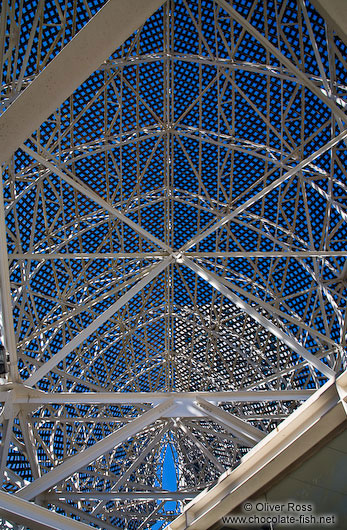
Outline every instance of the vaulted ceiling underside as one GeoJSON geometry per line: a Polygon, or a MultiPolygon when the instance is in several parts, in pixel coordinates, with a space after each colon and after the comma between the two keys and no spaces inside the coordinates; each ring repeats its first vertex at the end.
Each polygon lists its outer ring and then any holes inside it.
{"type": "MultiPolygon", "coordinates": [[[[223,470],[237,465],[249,448],[290,414],[307,396],[344,368],[346,340],[347,221],[346,137],[347,77],[346,46],[308,1],[274,1],[168,0],[79,86],[3,164],[3,198],[5,217],[1,219],[2,243],[8,242],[2,253],[2,280],[3,341],[10,352],[11,370],[7,380],[48,393],[140,393],[205,392],[210,401],[192,404],[193,409],[159,416],[95,460],[63,477],[43,498],[48,508],[106,528],[140,529],[172,519],[186,501],[216,480],[223,470]],[[169,448],[176,471],[177,500],[168,502],[165,496],[165,457],[169,448]],[[218,410],[244,422],[245,432],[218,417],[218,410]],[[232,392],[265,392],[258,398],[230,398],[232,392]],[[211,402],[211,393],[228,393],[211,402]]],[[[10,414],[3,408],[2,444],[10,453],[1,466],[5,491],[16,492],[72,456],[85,451],[150,410],[155,398],[134,402],[65,403],[51,399],[10,414]]],[[[3,1],[2,111],[16,104],[16,98],[102,6],[102,1],[3,1]]]]}

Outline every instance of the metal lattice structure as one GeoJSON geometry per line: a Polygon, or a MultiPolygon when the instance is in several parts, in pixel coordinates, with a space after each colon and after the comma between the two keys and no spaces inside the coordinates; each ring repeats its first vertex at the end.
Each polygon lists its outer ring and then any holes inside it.
{"type": "MultiPolygon", "coordinates": [[[[51,110],[39,85],[47,68],[54,83],[69,83],[69,76],[62,80],[57,69],[60,53],[72,58],[79,37],[112,6],[137,2],[86,0],[2,0],[1,19],[2,82],[0,127],[3,192],[0,205],[2,340],[9,357],[9,373],[2,374],[0,475],[4,491],[100,529],[159,528],[178,515],[184,504],[215,481],[228,468],[237,466],[242,456],[328,380],[344,369],[346,340],[347,218],[346,145],[347,69],[346,44],[307,0],[181,0],[153,1],[138,30],[130,29],[124,44],[111,41],[112,53],[100,58],[95,72],[74,63],[80,86],[65,95],[57,89],[52,98],[62,98],[51,110]],[[169,491],[163,482],[167,450],[176,468],[177,491],[169,491]],[[21,113],[42,97],[43,119],[36,124],[21,113]],[[11,138],[12,116],[23,124],[11,138]]],[[[92,44],[97,52],[101,33],[95,32],[92,44]]]]}

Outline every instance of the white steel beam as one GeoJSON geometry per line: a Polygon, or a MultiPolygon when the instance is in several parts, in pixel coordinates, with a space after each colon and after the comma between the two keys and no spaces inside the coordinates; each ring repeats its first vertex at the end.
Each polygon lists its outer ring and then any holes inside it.
{"type": "MultiPolygon", "coordinates": [[[[254,36],[262,46],[277,58],[288,70],[294,74],[296,78],[314,94],[326,105],[331,109],[332,113],[346,124],[347,117],[343,110],[336,105],[334,101],[324,94],[325,93],[311,81],[304,72],[298,69],[292,62],[247,20],[234,8],[224,0],[216,0],[216,3],[223,9],[246,30],[249,34],[254,36]]],[[[336,4],[339,0],[334,0],[336,4]]],[[[345,0],[340,0],[343,4],[345,0]]]]}
{"type": "Polygon", "coordinates": [[[41,475],[41,471],[38,459],[37,452],[37,446],[35,438],[33,432],[32,425],[29,420],[28,415],[24,411],[20,410],[18,416],[22,433],[23,439],[25,446],[25,450],[28,461],[29,461],[33,478],[36,479],[41,475]]]}
{"type": "Polygon", "coordinates": [[[24,525],[29,528],[35,530],[90,530],[90,526],[75,520],[71,519],[30,502],[19,498],[14,495],[0,491],[0,517],[4,518],[8,521],[12,521],[21,525],[24,525]]]}
{"type": "MultiPolygon", "coordinates": [[[[276,318],[282,318],[304,330],[308,331],[312,336],[317,337],[321,341],[332,346],[334,350],[336,347],[336,343],[332,339],[306,324],[300,319],[278,308],[278,304],[274,305],[269,303],[247,291],[233,282],[232,286],[238,293],[246,297],[251,301],[255,302],[256,306],[259,306],[265,309],[265,310],[276,318]]],[[[222,283],[228,287],[229,282],[222,277],[218,278],[222,283]]],[[[191,253],[186,254],[187,257],[191,255],[191,253]]],[[[181,318],[178,315],[177,318],[181,318]]]]}
{"type": "Polygon", "coordinates": [[[1,489],[5,476],[5,471],[9,450],[11,438],[12,437],[14,417],[12,416],[8,419],[2,419],[2,436],[0,446],[0,487],[1,489]]]}
{"type": "Polygon", "coordinates": [[[263,439],[267,434],[245,421],[213,404],[201,399],[196,399],[196,406],[206,412],[210,418],[222,424],[238,438],[244,441],[248,446],[252,447],[263,439]]]}
{"type": "MultiPolygon", "coordinates": [[[[226,252],[217,250],[212,252],[199,252],[191,251],[185,255],[188,257],[199,258],[267,258],[271,257],[278,258],[312,258],[339,257],[346,257],[346,251],[322,250],[302,250],[302,251],[287,249],[289,250],[277,251],[238,251],[226,252]]],[[[18,255],[11,254],[11,258],[18,255]]],[[[36,254],[35,256],[40,256],[40,254],[36,254]]],[[[64,254],[61,255],[63,258],[64,254]]],[[[26,254],[20,256],[25,256],[26,254]]]]}
{"type": "Polygon", "coordinates": [[[64,480],[76,472],[81,468],[90,464],[106,453],[114,449],[130,437],[135,435],[144,428],[147,427],[161,417],[173,404],[171,400],[166,401],[149,410],[126,425],[97,442],[92,446],[69,458],[55,468],[17,492],[16,495],[22,499],[31,500],[45,491],[64,480]]]}
{"type": "Polygon", "coordinates": [[[109,0],[98,12],[77,34],[17,98],[0,118],[0,164],[6,162],[20,144],[50,116],[109,56],[163,4],[165,0],[126,0],[109,0]]]}
{"type": "Polygon", "coordinates": [[[347,372],[344,372],[336,381],[330,380],[304,404],[295,411],[262,441],[253,448],[242,460],[241,464],[233,470],[226,471],[220,478],[217,485],[208,491],[202,492],[199,496],[186,506],[182,514],[167,526],[166,530],[207,530],[223,517],[232,511],[244,501],[252,497],[265,486],[278,477],[283,471],[296,464],[315,446],[337,429],[346,426],[347,420],[346,411],[340,395],[343,388],[346,392],[347,384],[347,372]]]}
{"type": "Polygon", "coordinates": [[[22,144],[21,148],[25,152],[67,183],[73,188],[100,206],[114,216],[127,225],[142,237],[150,241],[164,250],[171,253],[171,248],[163,242],[138,225],[126,216],[120,211],[115,208],[91,189],[84,183],[77,180],[77,176],[73,178],[56,166],[52,162],[48,161],[36,152],[22,144]]]}
{"type": "Polygon", "coordinates": [[[299,0],[299,4],[301,8],[311,40],[311,44],[313,48],[315,56],[319,70],[326,93],[330,95],[331,90],[329,86],[328,80],[327,80],[325,71],[319,51],[309,17],[307,11],[306,7],[305,0],[299,0]]]}
{"type": "Polygon", "coordinates": [[[234,210],[225,216],[216,223],[204,231],[202,231],[181,247],[180,252],[183,252],[188,250],[202,240],[220,228],[228,222],[239,215],[239,214],[275,189],[288,179],[295,175],[314,160],[336,145],[347,137],[347,128],[338,135],[305,159],[300,162],[294,167],[285,173],[280,177],[257,193],[234,210]]]}
{"type": "Polygon", "coordinates": [[[17,345],[15,335],[12,308],[8,258],[7,246],[6,227],[3,193],[2,182],[2,172],[0,166],[0,253],[0,334],[2,330],[4,346],[10,357],[10,374],[12,381],[19,381],[19,378],[17,362],[17,345]]]}
{"type": "Polygon", "coordinates": [[[322,16],[326,20],[330,23],[333,28],[343,41],[347,45],[347,27],[346,4],[346,0],[310,0],[310,2],[322,16]]]}
{"type": "MultiPolygon", "coordinates": [[[[54,505],[62,509],[66,513],[70,515],[75,515],[80,518],[80,520],[93,527],[99,528],[101,519],[96,517],[92,516],[90,512],[83,511],[83,509],[76,508],[73,504],[69,504],[59,500],[56,498],[54,505]]],[[[122,530],[120,527],[110,524],[103,520],[102,521],[102,530],[122,530]]],[[[42,496],[42,501],[45,502],[45,498],[46,497],[42,496]]],[[[87,527],[90,529],[90,526],[87,527]]]]}
{"type": "Polygon", "coordinates": [[[290,348],[307,361],[320,372],[330,378],[335,378],[336,375],[334,371],[309,352],[309,351],[300,344],[294,336],[290,336],[265,317],[259,313],[251,306],[234,293],[219,280],[217,276],[206,270],[189,259],[181,255],[177,260],[192,270],[211,285],[243,311],[253,318],[257,322],[287,345],[290,348]]]}
{"type": "MultiPolygon", "coordinates": [[[[68,392],[46,393],[29,388],[27,393],[24,392],[25,387],[23,385],[23,392],[15,393],[11,398],[13,404],[28,404],[36,406],[52,404],[114,405],[129,405],[150,403],[154,405],[162,403],[169,399],[180,402],[193,403],[195,399],[200,398],[213,403],[245,402],[246,403],[255,402],[278,401],[300,401],[308,399],[316,390],[315,389],[281,390],[241,391],[243,390],[229,391],[203,392],[86,392],[80,393],[68,392]]],[[[0,386],[0,402],[4,402],[7,398],[9,392],[2,391],[0,386]]],[[[4,387],[11,389],[11,387],[6,386],[4,387]]]]}
{"type": "MultiPolygon", "coordinates": [[[[13,253],[9,255],[9,261],[14,260],[44,261],[49,260],[63,260],[72,259],[81,260],[102,259],[108,260],[112,259],[116,260],[125,259],[134,259],[132,260],[141,259],[153,259],[167,256],[167,254],[162,251],[155,251],[153,252],[134,252],[96,253],[61,253],[57,252],[47,253],[13,253]]],[[[326,252],[322,254],[313,253],[314,256],[319,256],[340,255],[338,250],[337,252],[326,252]]],[[[341,252],[341,256],[346,254],[341,252]]],[[[288,254],[288,252],[284,252],[284,254],[288,254]]],[[[274,253],[270,253],[271,256],[274,253]]]]}
{"type": "Polygon", "coordinates": [[[150,491],[104,492],[95,491],[93,492],[59,492],[52,494],[47,494],[43,496],[44,500],[50,503],[53,503],[57,500],[72,500],[77,502],[84,500],[101,500],[106,502],[113,501],[124,501],[131,500],[142,501],[159,500],[163,499],[169,501],[178,501],[188,499],[192,499],[198,495],[199,491],[191,492],[187,492],[181,491],[177,492],[165,491],[150,491]]]}
{"type": "Polygon", "coordinates": [[[192,442],[210,462],[212,462],[216,468],[221,473],[225,472],[225,468],[210,451],[189,429],[181,420],[177,420],[177,425],[187,438],[189,438],[192,442]]]}
{"type": "Polygon", "coordinates": [[[32,374],[26,382],[26,385],[31,386],[35,384],[76,348],[127,303],[149,283],[161,273],[172,262],[172,258],[169,257],[153,267],[151,271],[131,288],[113,304],[99,316],[88,326],[77,335],[58,352],[40,367],[37,371],[32,374]]]}
{"type": "MultiPolygon", "coordinates": [[[[144,460],[149,453],[156,447],[162,438],[169,429],[170,425],[168,423],[153,439],[146,447],[142,449],[140,454],[132,463],[128,468],[111,488],[110,494],[118,492],[116,491],[125,484],[131,475],[140,465],[144,460]]],[[[99,497],[100,501],[95,507],[90,514],[95,515],[100,512],[107,502],[106,498],[102,500],[99,497]]]]}

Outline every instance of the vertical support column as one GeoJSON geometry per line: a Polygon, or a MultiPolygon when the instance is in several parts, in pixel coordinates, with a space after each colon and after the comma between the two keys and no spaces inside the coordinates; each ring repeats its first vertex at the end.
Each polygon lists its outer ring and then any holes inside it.
{"type": "MultiPolygon", "coordinates": [[[[165,219],[164,226],[164,238],[165,244],[172,249],[174,245],[174,208],[173,189],[174,185],[173,181],[174,165],[173,159],[174,155],[172,127],[174,119],[174,62],[172,58],[173,51],[174,19],[174,0],[168,0],[164,6],[163,13],[163,54],[164,58],[163,65],[163,119],[165,128],[164,147],[163,174],[163,186],[165,191],[164,204],[165,219]]],[[[175,265],[171,263],[165,272],[165,289],[164,293],[165,299],[165,355],[166,359],[165,370],[165,387],[166,391],[172,391],[174,385],[173,358],[174,352],[173,339],[174,326],[172,312],[173,314],[173,282],[174,280],[173,269],[175,265]]]]}
{"type": "Polygon", "coordinates": [[[0,446],[0,488],[2,487],[4,479],[4,475],[8,456],[12,432],[13,422],[14,419],[12,415],[9,419],[4,419],[2,422],[2,436],[0,446]]]}
{"type": "Polygon", "coordinates": [[[33,432],[32,425],[28,420],[28,418],[25,413],[21,411],[18,416],[19,416],[20,425],[25,445],[25,448],[30,465],[33,476],[35,480],[41,476],[39,463],[38,461],[36,449],[37,444],[36,443],[33,432]]]}
{"type": "Polygon", "coordinates": [[[17,360],[17,347],[14,329],[10,287],[9,268],[7,247],[6,230],[6,225],[3,194],[3,185],[1,167],[0,170],[0,249],[0,300],[1,304],[2,330],[1,332],[4,345],[10,357],[10,377],[12,381],[18,382],[19,378],[17,360]]]}

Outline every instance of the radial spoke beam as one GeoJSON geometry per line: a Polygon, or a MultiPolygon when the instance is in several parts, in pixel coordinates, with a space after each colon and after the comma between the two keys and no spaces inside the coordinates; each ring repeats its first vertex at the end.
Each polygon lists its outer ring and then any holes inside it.
{"type": "Polygon", "coordinates": [[[59,168],[54,164],[43,157],[36,152],[22,144],[21,148],[29,155],[43,165],[53,173],[58,176],[69,185],[77,191],[91,200],[103,208],[116,218],[123,222],[142,237],[150,241],[164,250],[171,253],[170,247],[131,220],[120,211],[115,208],[102,198],[85,184],[77,181],[59,168]]]}
{"type": "Polygon", "coordinates": [[[186,425],[184,425],[182,421],[178,420],[177,424],[186,437],[191,440],[191,441],[201,452],[216,468],[221,473],[225,472],[225,468],[223,466],[211,452],[189,429],[186,425]]]}
{"type": "Polygon", "coordinates": [[[337,257],[346,257],[346,251],[322,250],[304,250],[300,251],[287,249],[289,250],[277,251],[238,251],[226,252],[217,250],[212,252],[197,252],[191,251],[185,255],[188,257],[197,258],[264,258],[272,258],[270,257],[279,258],[314,258],[337,257]]]}
{"type": "MultiPolygon", "coordinates": [[[[165,434],[169,429],[169,424],[162,429],[146,447],[142,449],[139,455],[123,474],[116,483],[112,486],[110,494],[112,495],[113,493],[117,494],[117,490],[123,486],[131,475],[141,464],[145,459],[148,454],[156,447],[165,434]]],[[[95,515],[100,512],[107,502],[107,498],[102,500],[99,498],[101,502],[91,511],[92,515],[95,515]]]]}
{"type": "Polygon", "coordinates": [[[252,425],[232,414],[202,399],[196,399],[196,406],[206,412],[210,418],[222,424],[236,436],[249,446],[252,447],[264,438],[267,434],[252,425]]]}
{"type": "Polygon", "coordinates": [[[278,338],[299,355],[310,363],[315,368],[320,372],[330,378],[334,378],[336,375],[334,371],[314,356],[295,339],[295,337],[289,335],[279,328],[272,322],[262,315],[246,302],[234,293],[219,280],[217,276],[204,269],[189,259],[183,256],[178,258],[180,263],[181,262],[210,284],[214,288],[217,290],[271,333],[278,338]]]}
{"type": "Polygon", "coordinates": [[[109,0],[88,23],[77,34],[17,98],[0,118],[0,164],[6,162],[20,144],[28,138],[32,132],[40,126],[107,58],[163,4],[165,0],[129,0],[125,2],[121,0],[109,0]]]}
{"type": "Polygon", "coordinates": [[[335,146],[347,137],[347,128],[338,135],[308,157],[299,163],[280,177],[257,193],[252,197],[207,229],[201,232],[191,239],[191,240],[184,244],[180,250],[182,252],[186,251],[226,224],[245,210],[257,202],[290,178],[300,172],[305,167],[317,158],[335,146]]]}
{"type": "Polygon", "coordinates": [[[172,405],[172,401],[168,400],[163,403],[146,412],[129,423],[88,448],[69,458],[52,470],[47,473],[16,493],[17,496],[23,499],[31,500],[45,491],[64,480],[79,470],[93,462],[106,453],[112,450],[125,441],[153,423],[163,415],[172,405]]]}
{"type": "MultiPolygon", "coordinates": [[[[233,391],[199,392],[86,392],[81,393],[67,392],[47,393],[28,388],[26,394],[22,390],[16,395],[16,391],[11,398],[13,404],[27,404],[38,406],[52,404],[114,405],[130,405],[150,403],[154,405],[165,402],[169,398],[175,401],[193,403],[196,398],[200,398],[213,403],[226,403],[239,402],[252,403],[272,401],[303,401],[309,398],[316,391],[312,389],[287,390],[233,391]]],[[[0,390],[0,403],[8,399],[8,392],[0,390]]],[[[11,392],[11,386],[8,391],[11,392]]],[[[26,388],[21,386],[22,389],[26,388]]]]}
{"type": "Polygon", "coordinates": [[[172,258],[169,257],[157,265],[142,279],[131,288],[113,304],[93,321],[93,322],[78,334],[57,353],[46,362],[33,374],[29,378],[26,382],[27,386],[32,386],[35,384],[51,370],[61,362],[70,353],[82,343],[103,324],[125,305],[149,283],[155,278],[172,262],[172,258]]]}

